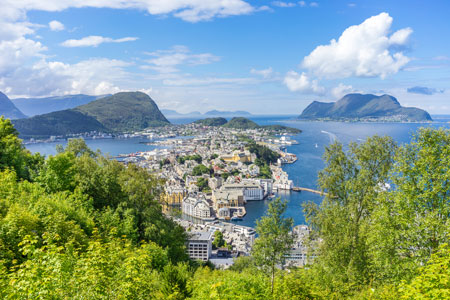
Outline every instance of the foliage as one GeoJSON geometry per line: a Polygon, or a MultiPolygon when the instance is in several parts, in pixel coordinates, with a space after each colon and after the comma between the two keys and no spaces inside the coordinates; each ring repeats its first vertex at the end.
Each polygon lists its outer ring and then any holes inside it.
{"type": "Polygon", "coordinates": [[[178,163],[183,164],[187,161],[191,160],[196,161],[199,165],[202,161],[202,157],[200,155],[196,154],[193,155],[181,156],[177,158],[178,163]]]}
{"type": "Polygon", "coordinates": [[[21,141],[18,137],[18,132],[13,126],[10,120],[0,116],[0,171],[10,168],[14,169],[20,180],[21,179],[30,179],[33,174],[42,162],[44,158],[37,154],[33,155],[23,146],[21,141]]]}
{"type": "Polygon", "coordinates": [[[423,267],[419,270],[417,275],[409,283],[403,282],[399,288],[400,299],[450,299],[450,247],[446,244],[442,244],[438,250],[431,257],[430,261],[423,267]]]}
{"type": "Polygon", "coordinates": [[[201,177],[197,179],[196,185],[199,187],[200,191],[204,191],[208,189],[209,189],[208,183],[208,179],[206,179],[202,177],[201,177]]]}
{"type": "Polygon", "coordinates": [[[258,264],[264,268],[269,270],[272,275],[271,278],[271,290],[273,293],[274,285],[275,268],[277,264],[283,265],[284,261],[284,258],[292,246],[293,242],[293,237],[290,233],[293,225],[293,219],[283,217],[287,205],[286,202],[281,201],[281,198],[275,198],[269,205],[266,215],[256,222],[256,230],[258,237],[255,241],[252,252],[256,262],[258,264]]]}
{"type": "MultiPolygon", "coordinates": [[[[437,130],[428,128],[419,130],[414,136],[411,143],[403,146],[399,149],[391,176],[394,188],[388,191],[378,207],[378,227],[389,232],[389,241],[384,241],[379,239],[374,239],[377,244],[382,243],[386,246],[379,250],[379,256],[387,256],[400,257],[398,264],[402,270],[409,270],[412,266],[421,265],[427,262],[431,254],[437,251],[441,245],[449,241],[448,237],[450,222],[450,204],[448,200],[450,193],[450,131],[441,129],[437,130]]],[[[387,270],[393,269],[387,266],[387,270]]],[[[395,268],[392,272],[396,272],[395,268]]]]}
{"type": "Polygon", "coordinates": [[[214,118],[207,118],[199,120],[197,120],[193,123],[207,126],[221,126],[227,123],[228,121],[224,118],[220,117],[216,117],[214,118]]]}
{"type": "Polygon", "coordinates": [[[243,117],[234,117],[227,123],[222,126],[227,128],[244,129],[256,129],[260,127],[257,123],[253,122],[253,121],[243,117]]]}
{"type": "Polygon", "coordinates": [[[273,163],[276,163],[278,159],[280,156],[279,154],[271,150],[267,147],[262,145],[257,144],[253,142],[248,144],[248,149],[251,153],[255,153],[257,157],[257,159],[255,162],[258,166],[269,165],[273,163]]]}
{"type": "Polygon", "coordinates": [[[202,164],[199,164],[193,168],[192,175],[195,176],[200,176],[204,174],[209,174],[213,173],[213,170],[209,168],[202,164]]]}
{"type": "Polygon", "coordinates": [[[341,293],[341,297],[359,286],[367,284],[371,281],[369,251],[370,247],[368,240],[371,232],[372,212],[377,205],[376,200],[384,185],[388,180],[388,174],[393,163],[393,159],[396,146],[391,138],[375,136],[358,145],[354,143],[350,144],[348,153],[344,153],[343,145],[337,142],[326,148],[324,155],[326,166],[319,174],[319,186],[328,193],[320,206],[310,202],[305,208],[307,220],[311,225],[313,230],[313,237],[321,238],[314,245],[317,251],[313,267],[317,278],[323,278],[320,282],[324,288],[332,293],[341,293]]]}
{"type": "Polygon", "coordinates": [[[224,239],[223,238],[223,233],[221,231],[217,230],[214,233],[214,239],[212,244],[214,248],[220,248],[226,245],[226,243],[224,239]]]}

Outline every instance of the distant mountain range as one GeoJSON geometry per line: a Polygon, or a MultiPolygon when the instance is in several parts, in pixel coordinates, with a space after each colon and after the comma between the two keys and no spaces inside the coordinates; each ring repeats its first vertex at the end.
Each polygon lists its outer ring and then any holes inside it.
{"type": "Polygon", "coordinates": [[[92,131],[113,132],[128,132],[140,130],[148,127],[168,125],[170,123],[159,110],[155,102],[146,94],[139,92],[122,92],[90,102],[90,103],[71,109],[53,112],[47,114],[39,115],[27,119],[23,119],[12,121],[22,137],[38,137],[55,135],[63,135],[81,133],[92,131]]]}
{"type": "Polygon", "coordinates": [[[22,111],[17,108],[14,104],[6,95],[1,92],[0,93],[0,115],[3,115],[5,118],[14,119],[26,118],[27,117],[22,111]]]}
{"type": "Polygon", "coordinates": [[[306,107],[298,119],[317,120],[355,121],[380,121],[403,122],[413,122],[432,121],[431,116],[425,111],[421,109],[412,107],[402,107],[395,97],[388,95],[377,96],[370,94],[353,94],[348,94],[336,102],[328,103],[315,101],[306,107]]]}
{"type": "Polygon", "coordinates": [[[178,113],[177,111],[168,109],[162,109],[161,111],[165,116],[170,118],[185,117],[198,117],[202,116],[215,117],[232,117],[247,116],[251,116],[252,114],[248,112],[244,111],[224,111],[212,110],[207,112],[203,114],[197,111],[192,112],[183,114],[184,113],[178,113]]]}
{"type": "Polygon", "coordinates": [[[30,117],[36,115],[44,114],[56,111],[64,110],[74,108],[78,106],[86,104],[98,99],[106,97],[111,95],[110,94],[97,96],[92,96],[81,94],[76,95],[71,95],[50,97],[38,98],[20,98],[12,99],[12,102],[25,114],[30,117]]]}

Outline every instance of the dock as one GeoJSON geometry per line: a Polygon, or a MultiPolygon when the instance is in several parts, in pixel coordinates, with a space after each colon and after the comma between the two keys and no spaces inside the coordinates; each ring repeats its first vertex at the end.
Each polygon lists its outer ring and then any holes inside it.
{"type": "Polygon", "coordinates": [[[322,196],[326,196],[329,194],[320,191],[308,188],[300,187],[294,187],[293,186],[292,191],[299,192],[304,191],[313,193],[318,194],[322,196]]]}

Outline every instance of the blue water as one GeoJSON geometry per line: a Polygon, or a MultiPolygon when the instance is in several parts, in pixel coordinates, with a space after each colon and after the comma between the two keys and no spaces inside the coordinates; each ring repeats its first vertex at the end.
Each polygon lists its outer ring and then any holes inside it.
{"type": "MultiPolygon", "coordinates": [[[[371,135],[390,136],[400,144],[410,142],[412,134],[420,128],[429,126],[437,128],[441,127],[450,128],[450,116],[433,116],[435,122],[427,124],[413,123],[352,123],[330,122],[309,122],[295,121],[293,116],[255,116],[250,118],[261,125],[272,124],[279,124],[302,129],[301,134],[291,137],[299,142],[299,144],[288,147],[287,151],[296,154],[298,158],[297,162],[283,167],[288,173],[295,185],[317,189],[317,174],[324,166],[322,159],[325,147],[336,140],[346,145],[351,142],[360,142],[371,135]]],[[[113,156],[122,153],[129,153],[154,149],[156,146],[150,146],[140,143],[149,140],[135,139],[125,140],[88,140],[87,144],[93,149],[99,149],[104,153],[108,153],[113,156]]],[[[294,224],[305,224],[302,208],[302,204],[309,201],[320,203],[321,196],[306,192],[299,193],[294,192],[277,195],[288,201],[286,216],[294,218],[294,224]]],[[[238,224],[255,227],[255,221],[263,215],[270,201],[249,202],[246,207],[247,213],[243,221],[235,222],[238,224]]],[[[55,147],[57,143],[26,145],[33,152],[40,152],[47,155],[56,153],[55,147]]],[[[171,123],[180,124],[192,122],[193,119],[179,119],[170,119],[171,123]]]]}

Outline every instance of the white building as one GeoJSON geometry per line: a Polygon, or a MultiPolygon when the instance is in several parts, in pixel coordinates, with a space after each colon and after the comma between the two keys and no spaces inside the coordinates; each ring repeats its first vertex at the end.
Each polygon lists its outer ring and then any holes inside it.
{"type": "Polygon", "coordinates": [[[250,201],[254,201],[263,200],[264,198],[264,189],[255,181],[244,181],[240,183],[226,184],[224,184],[221,189],[224,191],[230,191],[241,190],[243,191],[244,199],[245,202],[250,201]]]}
{"type": "Polygon", "coordinates": [[[206,200],[203,194],[196,195],[193,195],[191,194],[183,200],[182,205],[182,212],[187,215],[202,219],[211,219],[211,209],[209,204],[206,200]]]}
{"type": "Polygon", "coordinates": [[[208,261],[211,254],[212,244],[212,232],[195,232],[190,235],[187,244],[187,252],[190,258],[196,260],[208,261]]]}

